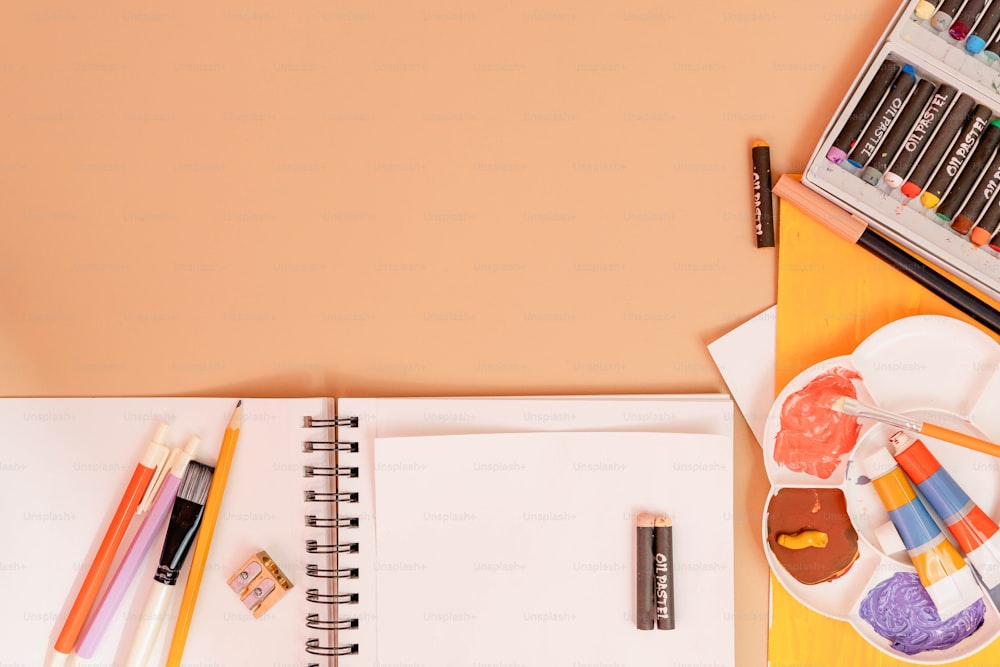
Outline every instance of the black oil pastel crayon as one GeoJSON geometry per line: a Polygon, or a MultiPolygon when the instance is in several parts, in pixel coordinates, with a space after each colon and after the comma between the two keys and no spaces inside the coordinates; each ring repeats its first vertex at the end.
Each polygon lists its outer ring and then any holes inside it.
{"type": "Polygon", "coordinates": [[[920,197],[921,204],[926,208],[933,208],[938,205],[948,187],[961,170],[962,166],[974,149],[981,135],[986,129],[992,116],[992,111],[984,105],[978,105],[960,133],[955,142],[946,154],[930,182],[920,197]]]}
{"type": "Polygon", "coordinates": [[[997,147],[1000,143],[1000,119],[993,119],[985,130],[957,176],[952,187],[937,207],[936,214],[942,221],[951,222],[959,211],[969,193],[981,178],[987,165],[992,159],[997,147]]]}
{"type": "Polygon", "coordinates": [[[956,88],[943,82],[934,93],[920,117],[913,126],[909,134],[904,141],[893,163],[885,173],[883,179],[887,185],[893,188],[898,188],[903,184],[905,178],[917,160],[924,145],[928,143],[939,123],[946,117],[948,108],[957,93],[956,88]]]}
{"type": "Polygon", "coordinates": [[[962,236],[968,234],[976,224],[984,210],[990,202],[1000,185],[1000,153],[994,152],[992,159],[973,189],[960,213],[952,220],[951,229],[962,236]]]}
{"type": "Polygon", "coordinates": [[[913,129],[918,119],[923,112],[935,89],[934,83],[927,79],[921,79],[908,99],[870,161],[861,174],[861,178],[873,186],[877,185],[905,140],[913,129]]]}
{"type": "Polygon", "coordinates": [[[970,118],[975,102],[971,96],[962,93],[941,122],[940,126],[905,182],[900,188],[903,195],[912,199],[920,194],[937,168],[941,160],[955,138],[970,118]]]}
{"type": "Polygon", "coordinates": [[[906,64],[901,69],[889,91],[864,134],[857,142],[848,157],[848,162],[855,167],[862,168],[875,154],[876,150],[895,119],[903,108],[906,99],[916,83],[915,70],[912,65],[906,64]]]}
{"type": "Polygon", "coordinates": [[[901,65],[890,59],[886,59],[881,64],[845,123],[825,156],[829,161],[838,164],[847,158],[847,152],[851,150],[898,73],[901,65]]]}
{"type": "Polygon", "coordinates": [[[949,28],[948,31],[949,36],[958,41],[966,39],[979,19],[982,14],[986,4],[986,0],[968,0],[959,13],[949,28]]]}
{"type": "Polygon", "coordinates": [[[759,140],[753,142],[751,153],[755,235],[757,248],[769,248],[775,246],[774,231],[774,218],[769,146],[766,142],[759,140]]]}
{"type": "Polygon", "coordinates": [[[1000,197],[995,196],[995,192],[994,195],[980,219],[978,224],[972,231],[970,235],[970,241],[976,246],[980,247],[989,243],[995,234],[1000,223],[1000,197]]]}
{"type": "Polygon", "coordinates": [[[965,47],[968,52],[972,54],[977,54],[983,51],[987,44],[987,40],[989,40],[1000,24],[1000,1],[996,0],[992,0],[980,20],[975,26],[968,37],[966,38],[965,47]]]}
{"type": "Polygon", "coordinates": [[[672,630],[675,626],[674,595],[674,571],[672,529],[672,519],[667,516],[656,516],[654,523],[654,554],[656,613],[657,630],[672,630]]]}

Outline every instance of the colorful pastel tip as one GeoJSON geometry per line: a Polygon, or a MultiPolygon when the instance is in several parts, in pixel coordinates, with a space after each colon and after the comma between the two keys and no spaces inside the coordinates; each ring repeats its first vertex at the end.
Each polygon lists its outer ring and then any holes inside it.
{"type": "Polygon", "coordinates": [[[980,37],[976,35],[972,35],[967,38],[965,47],[967,51],[972,54],[977,54],[983,51],[987,43],[980,37]]]}
{"type": "Polygon", "coordinates": [[[966,38],[971,30],[971,27],[963,22],[956,21],[948,30],[948,34],[955,40],[960,41],[966,38]]]}
{"type": "Polygon", "coordinates": [[[942,12],[936,12],[930,20],[931,27],[939,31],[943,31],[947,29],[951,23],[953,19],[951,16],[942,12]]]}
{"type": "Polygon", "coordinates": [[[835,164],[839,164],[844,161],[847,157],[846,152],[839,148],[834,146],[829,149],[826,155],[827,160],[835,164]]]}
{"type": "Polygon", "coordinates": [[[861,177],[863,180],[873,186],[877,186],[880,180],[882,175],[880,171],[871,167],[866,168],[861,177]]]}
{"type": "Polygon", "coordinates": [[[929,209],[937,206],[940,201],[939,197],[928,192],[924,192],[921,196],[921,202],[924,207],[929,209]]]}
{"type": "Polygon", "coordinates": [[[917,5],[914,11],[916,17],[921,20],[926,20],[932,17],[936,8],[935,4],[926,0],[922,0],[917,5]]]}
{"type": "Polygon", "coordinates": [[[910,64],[905,64],[902,68],[902,73],[912,76],[915,76],[915,68],[910,64]]]}
{"type": "Polygon", "coordinates": [[[915,197],[920,194],[922,188],[913,183],[908,181],[901,186],[900,190],[903,195],[911,199],[915,197]]]}
{"type": "Polygon", "coordinates": [[[888,172],[884,175],[883,180],[889,187],[894,188],[899,188],[903,183],[903,178],[899,175],[892,172],[888,172]]]}
{"type": "Polygon", "coordinates": [[[955,219],[951,226],[952,231],[963,236],[969,233],[975,224],[975,221],[965,215],[960,213],[955,219]]]}
{"type": "Polygon", "coordinates": [[[859,169],[863,167],[864,165],[854,160],[848,159],[848,163],[852,166],[859,169]]]}
{"type": "Polygon", "coordinates": [[[935,212],[936,217],[941,220],[945,222],[951,222],[952,218],[946,215],[939,212],[935,212]]]}
{"type": "Polygon", "coordinates": [[[982,246],[988,243],[992,235],[991,233],[984,229],[977,227],[972,230],[970,237],[972,243],[977,246],[982,246]]]}

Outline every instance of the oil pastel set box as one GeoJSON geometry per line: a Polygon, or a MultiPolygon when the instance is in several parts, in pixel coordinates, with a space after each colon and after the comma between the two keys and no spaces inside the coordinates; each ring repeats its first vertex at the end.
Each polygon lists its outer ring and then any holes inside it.
{"type": "Polygon", "coordinates": [[[1000,0],[910,0],[900,7],[833,116],[801,176],[803,184],[866,222],[872,229],[993,298],[1000,299],[1000,201],[1000,151],[1000,0]]]}

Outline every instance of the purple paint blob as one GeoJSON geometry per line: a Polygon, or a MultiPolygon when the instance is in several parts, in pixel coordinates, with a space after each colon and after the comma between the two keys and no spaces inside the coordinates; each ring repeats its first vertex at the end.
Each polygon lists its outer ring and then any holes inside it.
{"type": "Polygon", "coordinates": [[[898,572],[874,587],[862,601],[859,613],[879,635],[889,640],[894,650],[910,655],[930,650],[950,648],[975,632],[984,624],[985,604],[981,598],[945,622],[941,621],[934,605],[915,572],[898,572]]]}

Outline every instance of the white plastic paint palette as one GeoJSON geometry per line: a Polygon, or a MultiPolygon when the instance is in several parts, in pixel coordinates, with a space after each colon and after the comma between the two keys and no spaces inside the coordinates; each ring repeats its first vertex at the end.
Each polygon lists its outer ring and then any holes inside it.
{"type": "MultiPolygon", "coordinates": [[[[916,572],[905,552],[883,547],[875,532],[889,522],[889,517],[860,463],[879,448],[886,446],[894,428],[862,418],[855,447],[843,455],[828,478],[796,471],[775,462],[775,445],[785,401],[816,378],[840,367],[858,373],[862,379],[852,382],[861,401],[1000,443],[1000,346],[979,329],[951,317],[919,316],[900,319],[874,332],[849,355],[823,361],[800,373],[780,392],[771,409],[764,431],[764,462],[771,485],[762,522],[764,550],[773,573],[789,593],[801,603],[826,616],[846,621],[868,642],[897,659],[920,664],[946,663],[974,654],[1000,636],[1000,615],[985,593],[986,613],[984,623],[976,632],[950,648],[909,655],[894,649],[857,612],[867,593],[897,572],[916,572]],[[794,578],[777,559],[768,543],[768,507],[775,494],[785,487],[841,489],[845,497],[848,515],[857,533],[859,557],[845,574],[830,581],[808,585],[794,578]]],[[[943,466],[981,508],[995,520],[1000,519],[1000,459],[934,439],[920,437],[943,466]]]]}

